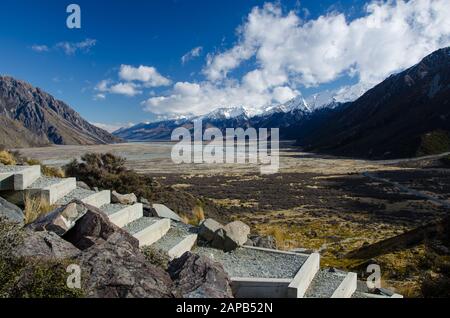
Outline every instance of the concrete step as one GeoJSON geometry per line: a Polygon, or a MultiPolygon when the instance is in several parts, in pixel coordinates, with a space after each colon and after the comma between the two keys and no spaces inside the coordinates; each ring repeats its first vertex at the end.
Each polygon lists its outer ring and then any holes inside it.
{"type": "Polygon", "coordinates": [[[105,205],[110,204],[111,200],[111,191],[109,190],[99,191],[99,192],[88,190],[81,188],[77,188],[72,191],[62,198],[56,202],[56,205],[65,205],[76,199],[82,201],[82,202],[98,208],[105,205]]]}
{"type": "Polygon", "coordinates": [[[41,169],[39,165],[34,166],[0,166],[0,191],[9,191],[13,190],[17,191],[24,190],[27,188],[41,176],[41,169]]]}
{"type": "Polygon", "coordinates": [[[203,246],[195,246],[191,252],[208,257],[214,261],[221,263],[224,269],[231,278],[231,283],[234,295],[239,298],[284,298],[288,297],[288,288],[295,279],[295,284],[291,286],[292,291],[297,292],[297,287],[301,282],[296,275],[303,269],[302,273],[304,273],[308,276],[310,271],[314,270],[315,255],[310,261],[310,255],[276,250],[263,248],[245,246],[228,253],[214,248],[203,246]]]}
{"type": "Polygon", "coordinates": [[[320,254],[316,253],[311,253],[308,257],[288,287],[288,298],[303,298],[311,283],[319,271],[320,267],[320,254]]]}
{"type": "Polygon", "coordinates": [[[169,230],[171,226],[171,222],[170,219],[164,219],[147,217],[143,217],[139,219],[126,225],[123,229],[129,232],[134,237],[139,240],[139,246],[149,246],[153,244],[162,238],[169,230]]]}
{"type": "Polygon", "coordinates": [[[350,298],[356,290],[357,286],[357,275],[354,273],[350,273],[339,271],[331,271],[328,269],[323,269],[318,272],[309,286],[305,293],[304,298],[350,298]]]}
{"type": "Polygon", "coordinates": [[[133,205],[111,204],[106,204],[100,207],[101,210],[107,214],[111,222],[118,226],[122,228],[123,227],[143,217],[143,206],[141,203],[137,203],[133,205]]]}
{"type": "Polygon", "coordinates": [[[356,291],[352,296],[352,298],[376,298],[380,299],[391,298],[403,298],[403,296],[399,294],[394,294],[391,296],[381,295],[377,294],[373,294],[364,292],[356,291]]]}
{"type": "Polygon", "coordinates": [[[195,227],[179,222],[172,221],[170,229],[164,236],[151,246],[155,248],[167,253],[170,259],[174,259],[179,257],[185,253],[185,252],[190,251],[195,244],[197,240],[197,230],[195,227]]]}
{"type": "Polygon", "coordinates": [[[45,177],[41,177],[36,180],[24,190],[18,191],[7,191],[2,193],[2,197],[11,202],[17,205],[24,205],[26,197],[39,198],[47,202],[53,206],[59,200],[72,191],[76,188],[76,178],[61,178],[45,177]]]}

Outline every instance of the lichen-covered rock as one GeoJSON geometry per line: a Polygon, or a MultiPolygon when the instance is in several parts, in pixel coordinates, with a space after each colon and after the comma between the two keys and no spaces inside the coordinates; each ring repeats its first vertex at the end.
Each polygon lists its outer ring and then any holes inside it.
{"type": "Polygon", "coordinates": [[[36,220],[32,223],[27,226],[36,231],[48,231],[53,232],[60,236],[64,235],[68,231],[75,225],[76,221],[82,217],[88,210],[87,206],[86,206],[80,202],[78,204],[76,201],[68,204],[64,206],[58,208],[48,214],[41,217],[36,220]]]}
{"type": "Polygon", "coordinates": [[[212,242],[214,239],[218,230],[223,229],[223,225],[213,219],[209,218],[208,218],[201,223],[198,234],[200,238],[208,242],[212,242]]]}
{"type": "Polygon", "coordinates": [[[4,199],[0,196],[0,217],[2,217],[8,219],[9,221],[18,223],[22,224],[24,221],[24,214],[22,210],[20,208],[4,199]]]}
{"type": "Polygon", "coordinates": [[[91,189],[85,182],[81,181],[77,181],[76,184],[77,187],[80,188],[87,190],[91,190],[91,189]]]}
{"type": "Polygon", "coordinates": [[[169,275],[162,268],[151,264],[147,261],[142,253],[121,234],[116,232],[109,236],[107,240],[99,244],[94,245],[82,253],[77,259],[84,273],[82,285],[87,297],[96,298],[166,298],[178,296],[173,287],[173,283],[169,275]]]}
{"type": "Polygon", "coordinates": [[[11,250],[12,256],[16,258],[32,258],[44,260],[61,260],[73,258],[79,255],[80,251],[70,243],[64,240],[56,234],[52,232],[37,232],[30,230],[32,229],[25,228],[21,234],[19,243],[11,250]]]}
{"type": "Polygon", "coordinates": [[[215,262],[205,257],[187,252],[179,258],[172,261],[169,265],[169,273],[175,284],[177,289],[181,294],[183,298],[233,298],[232,291],[230,284],[230,280],[223,268],[221,264],[215,262]]]}
{"type": "Polygon", "coordinates": [[[87,212],[76,223],[64,236],[64,239],[70,242],[78,248],[84,250],[94,245],[106,241],[112,234],[119,233],[125,240],[129,242],[131,246],[138,248],[139,244],[138,240],[136,239],[128,233],[111,222],[106,214],[99,209],[81,202],[77,203],[87,208],[87,212]]]}
{"type": "Polygon", "coordinates": [[[132,205],[136,203],[137,203],[137,198],[135,194],[134,193],[128,194],[120,194],[115,191],[112,191],[111,194],[111,202],[113,203],[117,203],[127,205],[132,205]]]}

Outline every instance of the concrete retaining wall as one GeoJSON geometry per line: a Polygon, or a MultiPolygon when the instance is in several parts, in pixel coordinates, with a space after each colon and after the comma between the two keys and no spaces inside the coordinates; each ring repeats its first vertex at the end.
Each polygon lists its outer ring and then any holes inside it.
{"type": "Polygon", "coordinates": [[[312,253],[305,262],[300,269],[288,287],[288,291],[287,298],[303,298],[306,291],[320,268],[320,255],[317,253],[312,253]]]}
{"type": "Polygon", "coordinates": [[[234,296],[238,298],[287,298],[287,289],[292,280],[293,279],[279,279],[257,278],[244,278],[232,277],[231,280],[231,284],[233,291],[234,296]]]}
{"type": "Polygon", "coordinates": [[[357,288],[357,274],[355,273],[349,272],[339,286],[334,292],[331,298],[351,298],[351,297],[356,290],[357,288]]]}
{"type": "Polygon", "coordinates": [[[197,240],[197,234],[193,234],[188,236],[175,246],[171,248],[168,252],[168,255],[171,260],[179,257],[183,255],[185,252],[190,251],[195,244],[197,240]]]}
{"type": "Polygon", "coordinates": [[[93,206],[99,208],[104,205],[109,204],[110,204],[111,200],[111,191],[109,190],[104,190],[91,195],[81,201],[85,203],[93,206]]]}

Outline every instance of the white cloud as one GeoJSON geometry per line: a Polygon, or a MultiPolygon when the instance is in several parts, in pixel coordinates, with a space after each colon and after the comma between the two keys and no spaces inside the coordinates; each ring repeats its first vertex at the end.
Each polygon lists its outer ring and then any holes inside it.
{"type": "Polygon", "coordinates": [[[301,87],[316,86],[334,81],[345,74],[354,77],[359,81],[355,88],[368,87],[383,80],[391,74],[411,66],[436,49],[450,45],[450,6],[447,0],[411,0],[407,2],[400,1],[374,1],[366,5],[364,14],[360,18],[349,21],[344,14],[334,11],[313,20],[303,20],[295,11],[283,12],[281,5],[267,3],[262,7],[255,7],[249,14],[247,19],[238,29],[238,40],[233,47],[223,52],[208,55],[206,64],[203,70],[206,80],[199,83],[176,83],[169,94],[162,96],[154,96],[143,103],[146,110],[158,113],[186,114],[190,113],[199,114],[205,113],[216,107],[244,106],[255,109],[264,107],[272,103],[281,102],[298,94],[301,87]],[[229,77],[232,71],[242,66],[243,62],[250,68],[241,78],[229,77]]]}
{"type": "Polygon", "coordinates": [[[105,93],[124,95],[132,97],[137,95],[142,94],[142,92],[139,85],[133,83],[127,82],[129,83],[124,83],[120,82],[112,85],[112,81],[108,79],[109,80],[102,80],[96,85],[95,90],[101,92],[95,95],[93,99],[105,99],[106,97],[105,93]]]}
{"type": "Polygon", "coordinates": [[[49,51],[49,47],[46,45],[34,45],[30,48],[34,51],[40,53],[44,52],[48,52],[49,51]]]}
{"type": "Polygon", "coordinates": [[[97,42],[95,39],[89,39],[89,38],[85,40],[80,42],[60,42],[55,45],[56,48],[59,49],[63,50],[66,55],[73,55],[79,51],[85,52],[89,52],[91,48],[95,46],[97,42]]]}
{"type": "Polygon", "coordinates": [[[138,67],[134,67],[129,65],[121,65],[119,73],[119,77],[123,80],[128,81],[138,81],[143,82],[146,87],[151,87],[166,86],[171,84],[171,81],[167,78],[161,75],[154,67],[144,66],[142,65],[138,67]]]}
{"type": "Polygon", "coordinates": [[[204,47],[199,46],[194,48],[184,55],[182,56],[181,60],[182,64],[184,64],[193,59],[200,56],[202,52],[203,48],[204,47]]]}

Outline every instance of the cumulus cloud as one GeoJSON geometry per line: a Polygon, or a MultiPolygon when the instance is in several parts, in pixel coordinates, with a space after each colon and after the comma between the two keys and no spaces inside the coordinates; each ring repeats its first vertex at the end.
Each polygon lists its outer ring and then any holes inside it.
{"type": "Polygon", "coordinates": [[[280,5],[270,3],[252,9],[244,23],[237,28],[238,40],[232,47],[224,51],[208,55],[206,64],[203,69],[205,80],[197,83],[179,82],[174,85],[169,93],[161,96],[154,96],[143,102],[145,109],[158,114],[168,113],[177,114],[203,114],[216,107],[227,107],[244,106],[256,111],[274,103],[281,103],[299,94],[302,88],[331,83],[344,76],[350,76],[357,80],[355,87],[349,87],[338,95],[356,95],[362,87],[367,88],[383,80],[390,75],[411,66],[436,49],[450,45],[450,7],[447,0],[429,0],[389,1],[373,1],[367,4],[361,17],[349,21],[344,14],[334,10],[315,19],[305,20],[295,11],[284,12],[280,5]],[[232,71],[241,68],[247,70],[238,78],[232,78],[232,71]]]}
{"type": "Polygon", "coordinates": [[[132,83],[123,83],[121,82],[113,84],[111,80],[103,80],[97,84],[95,88],[96,91],[101,92],[94,96],[94,99],[105,99],[106,97],[105,93],[118,94],[132,97],[137,95],[142,94],[142,92],[139,85],[132,83]]]}
{"type": "Polygon", "coordinates": [[[119,73],[119,77],[123,80],[128,81],[138,81],[143,82],[146,87],[151,87],[166,86],[171,84],[171,81],[167,78],[161,75],[154,67],[140,65],[139,67],[135,67],[128,65],[121,65],[119,73]]]}
{"type": "Polygon", "coordinates": [[[184,55],[182,56],[181,61],[183,65],[189,61],[195,58],[200,56],[202,52],[203,48],[204,47],[199,46],[197,47],[196,47],[191,50],[184,55]]]}

